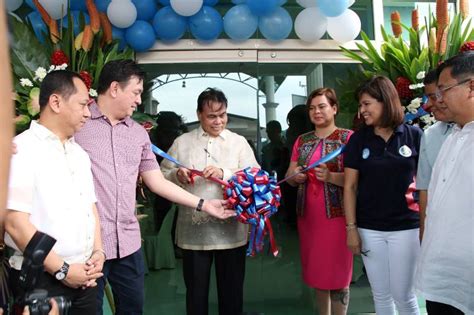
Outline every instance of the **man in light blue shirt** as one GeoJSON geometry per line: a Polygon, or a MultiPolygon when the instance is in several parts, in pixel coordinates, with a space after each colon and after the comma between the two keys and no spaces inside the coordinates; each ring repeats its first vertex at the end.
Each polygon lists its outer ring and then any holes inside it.
{"type": "Polygon", "coordinates": [[[428,100],[424,107],[425,111],[432,112],[437,122],[426,130],[421,140],[418,166],[416,182],[416,186],[419,191],[420,221],[420,243],[422,239],[424,230],[424,223],[426,215],[427,198],[427,192],[433,167],[441,147],[447,136],[451,133],[452,127],[451,123],[453,116],[445,104],[439,102],[435,96],[437,88],[437,74],[435,69],[426,74],[424,81],[424,90],[428,100]]]}

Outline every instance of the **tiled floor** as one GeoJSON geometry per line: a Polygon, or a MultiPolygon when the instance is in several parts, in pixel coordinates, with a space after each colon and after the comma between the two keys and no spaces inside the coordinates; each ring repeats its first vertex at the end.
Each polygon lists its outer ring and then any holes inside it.
{"type": "MultiPolygon", "coordinates": [[[[313,291],[305,286],[301,281],[297,234],[295,228],[275,220],[273,222],[278,244],[281,249],[281,255],[275,258],[267,254],[261,254],[253,258],[248,258],[246,271],[244,305],[244,309],[248,314],[283,315],[305,315],[316,314],[314,307],[313,291]]],[[[145,314],[180,315],[185,313],[185,288],[181,271],[181,260],[179,260],[177,269],[150,271],[145,279],[145,314]]],[[[366,278],[363,274],[355,283],[351,284],[351,296],[349,310],[349,314],[372,314],[374,310],[369,286],[366,278]]],[[[217,315],[217,301],[215,283],[214,279],[211,284],[210,301],[210,315],[217,315]]],[[[108,305],[104,305],[105,314],[111,314],[108,305]]],[[[420,299],[421,312],[425,313],[424,304],[420,299]]]]}

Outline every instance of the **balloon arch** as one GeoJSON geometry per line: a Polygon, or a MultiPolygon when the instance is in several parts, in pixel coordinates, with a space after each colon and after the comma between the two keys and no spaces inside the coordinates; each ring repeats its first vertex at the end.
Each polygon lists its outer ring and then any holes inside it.
{"type": "MultiPolygon", "coordinates": [[[[249,39],[258,31],[267,40],[277,42],[287,38],[293,29],[300,40],[313,43],[321,39],[326,33],[337,42],[343,43],[356,39],[361,29],[360,17],[349,7],[356,1],[352,0],[295,0],[302,9],[294,19],[283,6],[287,0],[232,0],[233,5],[223,15],[214,7],[220,0],[94,0],[98,10],[105,13],[113,26],[112,33],[114,38],[120,41],[121,49],[127,45],[138,52],[144,52],[152,48],[157,39],[166,42],[171,42],[181,39],[188,32],[199,41],[206,42],[214,41],[224,33],[232,40],[237,42],[249,39]]],[[[33,10],[27,17],[40,40],[47,29],[35,7],[32,0],[6,0],[6,6],[9,12],[17,10],[25,1],[33,10]]],[[[39,0],[51,17],[63,25],[67,25],[68,0],[39,0]]],[[[79,32],[79,22],[82,17],[87,25],[89,19],[85,0],[70,1],[70,10],[75,32],[79,32]]]]}

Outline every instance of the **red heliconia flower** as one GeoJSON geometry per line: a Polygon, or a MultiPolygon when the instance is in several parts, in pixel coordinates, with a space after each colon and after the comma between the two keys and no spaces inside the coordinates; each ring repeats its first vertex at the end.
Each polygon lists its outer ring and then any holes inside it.
{"type": "Polygon", "coordinates": [[[148,121],[145,121],[140,124],[145,128],[145,130],[148,132],[150,132],[153,127],[154,127],[152,123],[148,121]]]}
{"type": "Polygon", "coordinates": [[[471,51],[474,50],[474,41],[469,41],[471,42],[466,42],[461,46],[460,51],[461,52],[471,51]]]}
{"type": "Polygon", "coordinates": [[[52,55],[51,58],[51,64],[55,66],[59,66],[63,64],[68,64],[69,62],[68,58],[65,53],[61,50],[55,50],[52,55]]]}
{"type": "Polygon", "coordinates": [[[85,83],[88,90],[91,88],[93,79],[92,78],[90,74],[86,71],[82,70],[79,74],[85,83]]]}
{"type": "Polygon", "coordinates": [[[398,77],[396,80],[396,88],[400,98],[405,99],[409,99],[413,98],[413,92],[410,90],[409,85],[411,85],[411,81],[408,79],[404,77],[398,77]]]}

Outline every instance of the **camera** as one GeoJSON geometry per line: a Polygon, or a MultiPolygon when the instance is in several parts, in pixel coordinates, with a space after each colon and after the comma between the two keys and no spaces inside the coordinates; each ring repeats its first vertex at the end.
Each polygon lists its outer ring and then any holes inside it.
{"type": "Polygon", "coordinates": [[[19,278],[20,286],[24,294],[18,299],[16,304],[22,307],[27,306],[31,315],[47,315],[51,308],[50,299],[54,299],[58,303],[59,314],[63,315],[67,315],[70,307],[71,303],[68,299],[62,296],[51,297],[46,289],[36,287],[37,282],[44,271],[44,260],[56,242],[56,240],[47,234],[37,231],[27,245],[23,254],[24,258],[19,278]]]}

